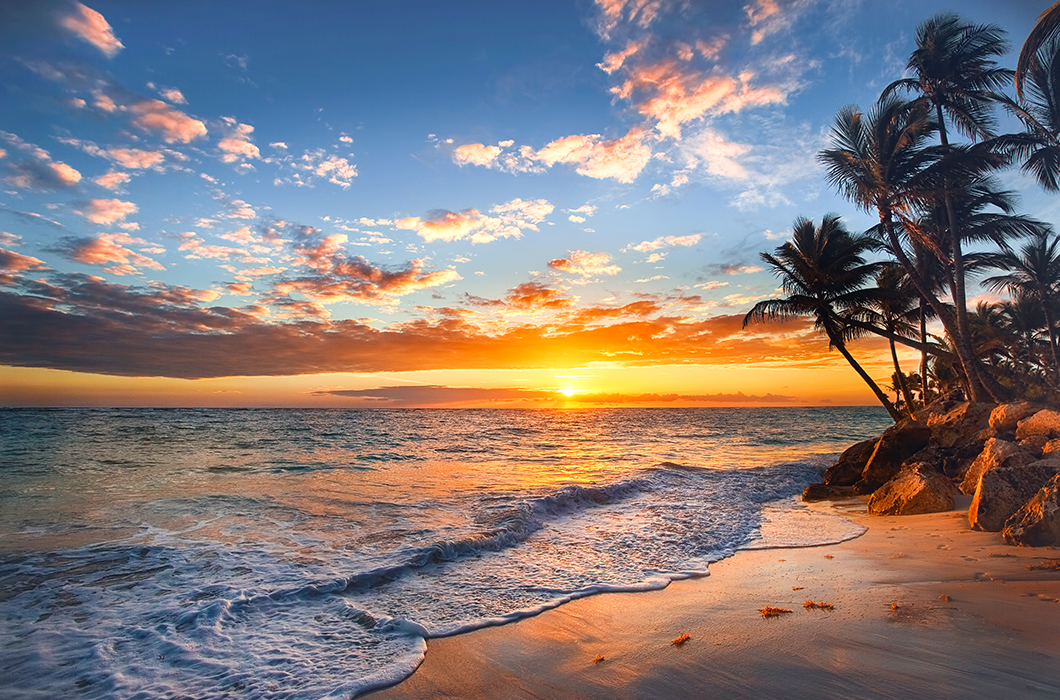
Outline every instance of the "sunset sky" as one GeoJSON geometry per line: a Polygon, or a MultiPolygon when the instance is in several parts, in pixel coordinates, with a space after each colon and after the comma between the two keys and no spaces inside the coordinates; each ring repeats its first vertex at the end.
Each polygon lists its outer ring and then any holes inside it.
{"type": "MultiPolygon", "coordinates": [[[[875,399],[808,323],[740,327],[753,302],[777,295],[776,282],[757,257],[786,241],[794,218],[839,212],[856,231],[873,222],[829,190],[816,159],[838,109],[853,102],[868,107],[905,68],[917,24],[940,10],[957,9],[967,20],[1001,24],[1013,44],[1009,67],[1045,1],[856,0],[427,2],[127,1],[55,2],[16,0],[0,6],[0,405],[231,406],[503,406],[872,404],[875,399]]],[[[1002,181],[1022,195],[1023,212],[1060,224],[1058,201],[1013,170],[1002,181]]],[[[872,374],[887,384],[891,371],[883,343],[854,344],[872,374]]]]}

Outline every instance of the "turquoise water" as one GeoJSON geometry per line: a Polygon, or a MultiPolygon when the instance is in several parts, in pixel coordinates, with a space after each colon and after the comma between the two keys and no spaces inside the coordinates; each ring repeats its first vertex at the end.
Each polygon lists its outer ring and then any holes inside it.
{"type": "Polygon", "coordinates": [[[852,535],[842,523],[810,525],[792,500],[846,445],[879,434],[890,422],[877,408],[736,409],[446,410],[0,410],[0,696],[13,698],[346,697],[406,677],[421,661],[426,639],[509,621],[593,592],[660,588],[674,578],[706,574],[709,564],[742,547],[811,544],[852,535]],[[773,520],[768,543],[760,539],[764,516],[773,520]]]}

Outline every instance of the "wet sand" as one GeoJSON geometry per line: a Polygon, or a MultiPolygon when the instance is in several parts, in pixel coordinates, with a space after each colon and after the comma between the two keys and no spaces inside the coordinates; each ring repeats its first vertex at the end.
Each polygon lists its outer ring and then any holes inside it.
{"type": "Polygon", "coordinates": [[[402,684],[364,696],[376,700],[448,698],[895,698],[1060,698],[1060,571],[1029,570],[1027,566],[1060,557],[1060,550],[1004,546],[999,533],[970,532],[964,511],[905,517],[869,517],[862,500],[813,507],[842,514],[869,528],[864,536],[844,543],[812,548],[743,551],[710,567],[710,577],[676,582],[660,592],[593,595],[517,623],[429,641],[426,658],[420,669],[402,684]],[[758,610],[766,605],[791,609],[791,613],[767,619],[758,610]],[[806,600],[834,604],[833,611],[804,608],[806,600]],[[670,643],[682,633],[691,637],[681,646],[670,643]]]}

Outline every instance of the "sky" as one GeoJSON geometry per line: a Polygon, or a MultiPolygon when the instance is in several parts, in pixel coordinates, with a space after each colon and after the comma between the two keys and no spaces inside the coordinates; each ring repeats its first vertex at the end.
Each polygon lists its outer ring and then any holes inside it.
{"type": "MultiPolygon", "coordinates": [[[[0,6],[0,405],[13,406],[571,407],[873,404],[874,397],[808,321],[742,326],[752,304],[780,293],[758,255],[787,241],[795,217],[839,213],[853,231],[874,222],[831,191],[816,160],[838,110],[849,103],[869,108],[886,85],[903,75],[918,24],[939,11],[956,9],[968,21],[997,24],[1007,31],[1014,50],[1000,62],[1009,67],[1045,2],[866,0],[605,0],[481,2],[202,0],[183,2],[16,0],[0,6]]],[[[1022,197],[1021,211],[1056,225],[1060,207],[1015,169],[1001,179],[1022,197]]],[[[851,347],[875,378],[888,385],[892,369],[885,343],[870,338],[851,347]]]]}

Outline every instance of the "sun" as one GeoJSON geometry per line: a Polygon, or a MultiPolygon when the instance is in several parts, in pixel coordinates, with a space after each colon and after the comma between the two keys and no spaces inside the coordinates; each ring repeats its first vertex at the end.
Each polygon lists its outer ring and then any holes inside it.
{"type": "Polygon", "coordinates": [[[563,387],[558,389],[557,391],[566,397],[570,397],[579,392],[575,389],[570,387],[563,387]]]}

